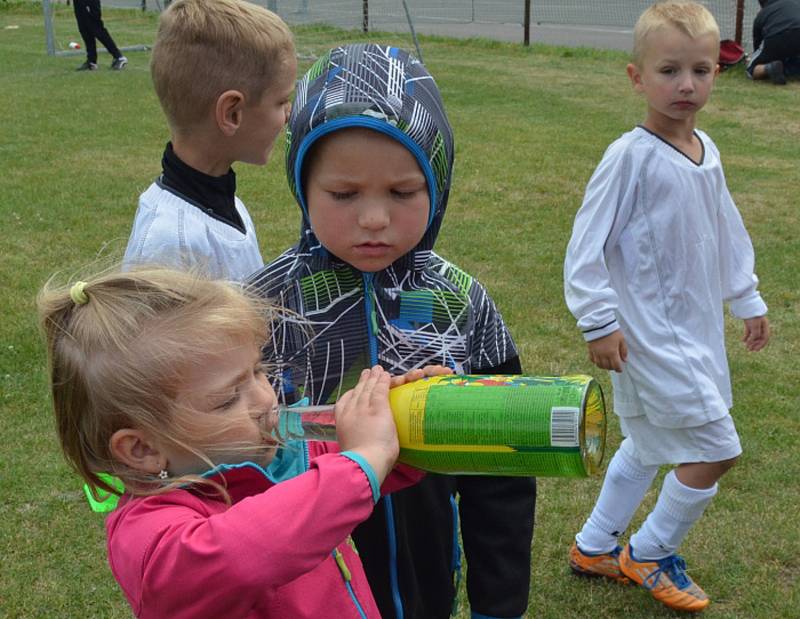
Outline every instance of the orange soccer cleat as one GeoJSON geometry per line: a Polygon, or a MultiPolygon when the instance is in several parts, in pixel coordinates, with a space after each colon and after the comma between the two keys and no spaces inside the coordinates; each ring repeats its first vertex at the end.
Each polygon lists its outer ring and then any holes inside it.
{"type": "Polygon", "coordinates": [[[686,573],[686,565],[684,559],[677,555],[672,555],[663,559],[652,561],[640,561],[635,559],[630,543],[619,554],[619,565],[621,572],[635,582],[648,589],[654,598],[674,610],[693,612],[703,611],[711,601],[705,593],[686,573]]]}
{"type": "Polygon", "coordinates": [[[597,554],[584,553],[577,545],[577,543],[573,543],[569,553],[569,560],[570,566],[574,573],[585,576],[600,577],[605,577],[626,584],[630,582],[628,578],[621,573],[619,563],[619,556],[622,549],[618,546],[610,552],[597,554]]]}

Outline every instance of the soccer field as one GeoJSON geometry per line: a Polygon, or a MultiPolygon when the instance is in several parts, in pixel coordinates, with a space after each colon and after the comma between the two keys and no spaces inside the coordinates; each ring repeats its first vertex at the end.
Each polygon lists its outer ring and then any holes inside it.
{"type": "MultiPolygon", "coordinates": [[[[80,58],[45,55],[41,6],[30,2],[0,2],[0,108],[2,115],[0,198],[0,279],[3,285],[0,331],[0,523],[0,616],[10,618],[128,618],[132,614],[107,565],[102,518],[88,509],[78,477],[66,467],[57,443],[47,384],[43,343],[37,329],[33,299],[44,281],[56,271],[68,275],[88,265],[122,256],[139,194],[157,177],[168,132],[149,78],[149,53],[133,53],[124,72],[109,71],[110,58],[101,56],[99,72],[75,73],[80,58]]],[[[486,284],[518,343],[525,372],[537,375],[584,373],[596,376],[610,397],[609,377],[589,364],[582,339],[564,303],[561,282],[564,250],[586,183],[609,143],[643,119],[643,104],[627,83],[626,53],[423,37],[426,64],[435,76],[455,132],[456,156],[453,190],[436,250],[486,284]]],[[[800,428],[797,359],[800,352],[800,290],[797,264],[800,248],[798,82],[780,88],[748,80],[739,66],[721,75],[698,124],[720,148],[729,187],[753,239],[761,291],[769,307],[774,338],[763,352],[749,355],[741,345],[742,322],[727,318],[726,331],[734,394],[733,415],[745,450],[740,462],[722,481],[719,493],[682,548],[692,575],[713,599],[705,619],[794,619],[800,607],[797,510],[800,503],[800,428]]],[[[644,590],[573,578],[566,563],[569,544],[594,503],[601,479],[540,479],[532,564],[529,618],[647,619],[678,616],[655,603],[644,590]]],[[[287,188],[280,145],[266,167],[237,165],[237,187],[256,224],[263,255],[268,261],[297,240],[300,213],[287,188]]],[[[103,18],[120,45],[153,42],[156,14],[107,9],[103,18]]],[[[329,46],[369,37],[322,26],[296,26],[302,73],[329,46]]],[[[56,12],[56,32],[77,36],[72,8],[60,5],[56,12]]],[[[619,428],[612,418],[608,449],[619,445],[619,428]]],[[[652,491],[632,525],[637,527],[655,499],[652,491]]],[[[386,42],[408,46],[408,35],[387,35],[386,42]]],[[[458,619],[470,617],[463,598],[458,619]]]]}

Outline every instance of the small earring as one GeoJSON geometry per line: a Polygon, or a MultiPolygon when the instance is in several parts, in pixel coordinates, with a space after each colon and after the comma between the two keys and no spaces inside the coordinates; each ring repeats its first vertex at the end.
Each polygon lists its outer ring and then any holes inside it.
{"type": "Polygon", "coordinates": [[[167,470],[163,469],[161,469],[158,475],[159,480],[167,480],[169,476],[169,474],[167,470]]]}

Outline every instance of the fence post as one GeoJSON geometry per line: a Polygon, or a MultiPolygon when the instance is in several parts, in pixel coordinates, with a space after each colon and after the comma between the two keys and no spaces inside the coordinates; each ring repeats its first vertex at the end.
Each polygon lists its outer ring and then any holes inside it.
{"type": "Polygon", "coordinates": [[[368,0],[363,0],[362,5],[362,29],[364,33],[369,32],[369,4],[368,0]]]}
{"type": "Polygon", "coordinates": [[[735,36],[735,41],[741,45],[742,41],[743,18],[744,16],[744,0],[737,0],[736,13],[735,36]]]}
{"type": "Polygon", "coordinates": [[[531,0],[525,0],[524,7],[524,45],[529,47],[530,43],[530,28],[531,6],[531,0]]]}
{"type": "Polygon", "coordinates": [[[45,28],[47,53],[50,57],[55,55],[55,45],[52,18],[52,8],[50,0],[43,0],[42,4],[45,20],[45,28]]]}

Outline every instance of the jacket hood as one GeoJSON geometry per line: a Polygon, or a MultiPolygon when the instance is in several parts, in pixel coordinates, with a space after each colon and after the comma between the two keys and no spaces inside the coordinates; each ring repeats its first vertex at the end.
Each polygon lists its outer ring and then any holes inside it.
{"type": "Polygon", "coordinates": [[[422,63],[407,52],[398,48],[373,44],[353,44],[335,48],[321,57],[297,83],[295,99],[287,130],[286,170],[290,187],[303,213],[300,249],[326,262],[332,259],[320,244],[310,226],[302,184],[303,168],[311,148],[318,139],[335,131],[351,127],[362,127],[380,132],[398,141],[412,153],[426,177],[431,206],[427,230],[418,245],[411,252],[394,263],[393,267],[413,268],[426,262],[418,253],[431,251],[438,234],[448,199],[452,175],[454,143],[451,127],[445,113],[438,87],[422,63]]]}

